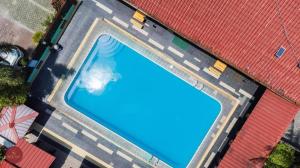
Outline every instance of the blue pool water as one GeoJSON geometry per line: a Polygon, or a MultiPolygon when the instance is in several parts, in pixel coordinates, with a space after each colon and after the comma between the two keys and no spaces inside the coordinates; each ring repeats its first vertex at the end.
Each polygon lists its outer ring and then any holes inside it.
{"type": "Polygon", "coordinates": [[[179,168],[186,167],[210,128],[220,111],[221,106],[216,100],[199,91],[172,74],[144,57],[130,48],[108,35],[101,35],[94,45],[68,89],[65,95],[65,99],[66,103],[78,111],[106,127],[119,135],[174,167],[179,168]]]}

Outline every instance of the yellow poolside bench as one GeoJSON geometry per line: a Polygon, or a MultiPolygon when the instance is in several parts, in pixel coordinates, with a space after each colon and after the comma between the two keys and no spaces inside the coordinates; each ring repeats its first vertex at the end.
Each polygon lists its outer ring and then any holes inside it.
{"type": "Polygon", "coordinates": [[[143,24],[142,24],[137,21],[133,19],[130,19],[130,21],[134,26],[138,28],[143,29],[143,24]]]}
{"type": "Polygon", "coordinates": [[[133,16],[133,18],[142,23],[145,21],[145,15],[139,11],[136,11],[133,16]]]}
{"type": "Polygon", "coordinates": [[[211,67],[211,66],[207,69],[218,78],[220,77],[222,73],[213,67],[211,67]]]}
{"type": "Polygon", "coordinates": [[[222,62],[218,60],[217,60],[214,65],[214,69],[215,68],[221,71],[222,72],[226,69],[227,65],[222,62]]]}

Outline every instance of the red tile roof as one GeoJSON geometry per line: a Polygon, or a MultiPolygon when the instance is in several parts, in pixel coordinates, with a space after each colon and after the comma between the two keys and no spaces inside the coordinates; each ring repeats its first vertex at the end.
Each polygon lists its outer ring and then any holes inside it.
{"type": "Polygon", "coordinates": [[[286,129],[290,123],[293,119],[296,113],[300,108],[295,105],[288,102],[272,92],[267,90],[262,97],[254,109],[252,113],[240,131],[222,160],[219,166],[221,168],[240,168],[249,166],[250,164],[258,161],[267,156],[278,142],[281,138],[286,129]]]}
{"type": "Polygon", "coordinates": [[[196,43],[221,59],[242,71],[277,93],[286,97],[291,100],[300,104],[300,68],[297,68],[297,61],[300,61],[300,1],[288,0],[283,1],[275,0],[215,0],[217,1],[206,0],[129,0],[129,2],[136,6],[171,29],[196,43]],[[280,46],[286,47],[286,51],[282,58],[276,59],[274,55],[280,46]]]}
{"type": "Polygon", "coordinates": [[[49,168],[53,161],[54,161],[55,157],[49,154],[35,146],[31,144],[30,144],[23,139],[20,139],[16,145],[17,148],[18,146],[21,150],[23,154],[22,156],[22,160],[17,163],[14,164],[18,166],[18,167],[25,168],[49,168]]]}
{"type": "Polygon", "coordinates": [[[0,162],[0,168],[15,168],[15,166],[11,165],[11,164],[4,160],[0,162]]]}

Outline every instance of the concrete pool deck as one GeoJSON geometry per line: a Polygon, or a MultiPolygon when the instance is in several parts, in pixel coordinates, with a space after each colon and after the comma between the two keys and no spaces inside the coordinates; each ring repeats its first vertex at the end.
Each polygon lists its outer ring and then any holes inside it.
{"type": "MultiPolygon", "coordinates": [[[[219,122],[223,116],[227,116],[218,129],[215,124],[210,131],[207,135],[208,138],[205,138],[198,150],[197,155],[207,155],[207,150],[213,146],[214,142],[221,132],[239,103],[239,100],[213,84],[201,77],[195,74],[188,69],[174,61],[170,57],[150,46],[111,22],[105,19],[95,19],[95,20],[81,44],[67,67],[70,68],[79,69],[95,42],[101,34],[109,34],[116,38],[140,53],[144,56],[153,61],[182,79],[186,81],[191,85],[199,89],[208,95],[220,102],[222,109],[215,123],[219,122]]],[[[58,111],[66,112],[70,116],[74,116],[78,121],[81,118],[85,118],[85,116],[77,112],[71,108],[65,103],[64,96],[66,91],[73,79],[75,74],[72,74],[58,82],[52,93],[47,100],[52,106],[56,107],[58,111]]],[[[129,145],[131,149],[134,149],[131,153],[138,157],[142,155],[146,162],[151,159],[153,156],[129,143],[121,142],[119,141],[125,141],[118,137],[112,132],[107,135],[111,140],[113,142],[125,150],[129,145]]],[[[98,124],[92,120],[84,123],[89,127],[93,127],[90,123],[98,124]]],[[[98,132],[105,132],[106,128],[97,129],[98,132]]],[[[197,162],[193,158],[193,162],[197,162]]],[[[163,162],[158,162],[163,165],[163,162]]],[[[161,167],[167,167],[166,165],[161,167]]]]}
{"type": "MultiPolygon", "coordinates": [[[[150,20],[146,21],[144,29],[140,30],[132,26],[129,21],[134,11],[118,1],[83,1],[66,31],[59,42],[64,48],[56,57],[50,58],[45,64],[37,78],[33,84],[32,95],[46,102],[52,99],[54,95],[53,88],[48,91],[45,96],[41,91],[48,84],[44,74],[55,73],[51,61],[55,64],[61,64],[70,69],[74,66],[67,66],[72,62],[81,63],[73,55],[77,52],[84,38],[97,18],[101,19],[112,26],[120,28],[134,38],[158,51],[157,55],[168,55],[167,61],[172,65],[180,69],[185,71],[185,74],[192,74],[193,79],[200,77],[198,81],[208,81],[204,84],[211,85],[204,90],[223,101],[223,109],[230,109],[227,111],[233,114],[220,116],[215,126],[216,131],[214,130],[210,136],[215,142],[209,144],[210,150],[206,150],[205,155],[199,153],[193,158],[197,158],[191,162],[190,167],[207,167],[219,150],[221,150],[229,139],[227,138],[230,131],[241,116],[242,118],[255,97],[254,95],[258,87],[258,85],[232,69],[228,67],[221,77],[217,79],[204,70],[215,63],[215,59],[199,49],[191,45],[185,52],[170,42],[175,35],[150,20]],[[233,111],[230,110],[234,104],[238,107],[233,111]],[[227,100],[237,100],[238,104],[229,101],[227,100]],[[224,94],[233,99],[223,98],[224,94]]],[[[52,114],[49,120],[44,124],[45,130],[49,130],[53,134],[62,137],[66,140],[78,145],[82,150],[89,151],[85,153],[95,153],[94,156],[109,165],[113,164],[117,168],[121,158],[128,163],[121,167],[139,167],[165,166],[156,158],[146,154],[146,159],[133,155],[119,147],[110,148],[116,145],[97,133],[106,133],[98,128],[98,124],[86,126],[81,124],[83,121],[77,119],[87,120],[84,117],[76,115],[63,107],[59,107],[56,103],[50,102],[56,109],[52,114]],[[107,156],[94,150],[102,150],[109,154],[116,154],[107,156]],[[81,141],[86,141],[88,145],[82,145],[81,141]],[[97,141],[105,141],[105,143],[101,143],[97,141]]],[[[65,83],[65,79],[60,81],[55,75],[51,75],[53,78],[53,83],[65,83]]],[[[54,90],[60,88],[59,85],[55,85],[54,90]]],[[[69,77],[66,73],[62,75],[69,77]]],[[[85,58],[85,55],[80,56],[85,58]]]]}

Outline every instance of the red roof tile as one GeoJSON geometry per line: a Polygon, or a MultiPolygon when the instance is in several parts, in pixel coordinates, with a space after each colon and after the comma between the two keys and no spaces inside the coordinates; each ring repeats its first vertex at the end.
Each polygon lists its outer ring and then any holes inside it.
{"type": "Polygon", "coordinates": [[[20,162],[16,163],[17,166],[23,168],[49,168],[53,161],[56,158],[49,154],[35,146],[31,144],[30,144],[23,139],[20,139],[16,145],[17,148],[18,146],[21,150],[23,154],[22,156],[22,160],[20,162]]]}
{"type": "Polygon", "coordinates": [[[300,108],[295,105],[288,102],[277,95],[268,90],[264,94],[261,99],[256,106],[244,125],[231,145],[229,149],[222,160],[219,166],[221,168],[236,168],[247,167],[252,163],[256,162],[262,158],[266,157],[271,151],[281,138],[286,129],[290,123],[293,119],[296,113],[300,108]]]}
{"type": "Polygon", "coordinates": [[[218,0],[216,1],[206,0],[128,0],[134,5],[141,9],[171,29],[194,42],[226,62],[239,69],[279,94],[284,96],[291,100],[300,104],[300,70],[297,66],[297,60],[300,61],[300,5],[299,1],[291,0],[280,1],[268,0],[218,0]],[[276,59],[274,55],[280,46],[286,47],[286,51],[282,58],[276,59]]]}
{"type": "Polygon", "coordinates": [[[4,160],[0,162],[0,168],[15,168],[15,166],[11,165],[11,164],[4,160]]]}

